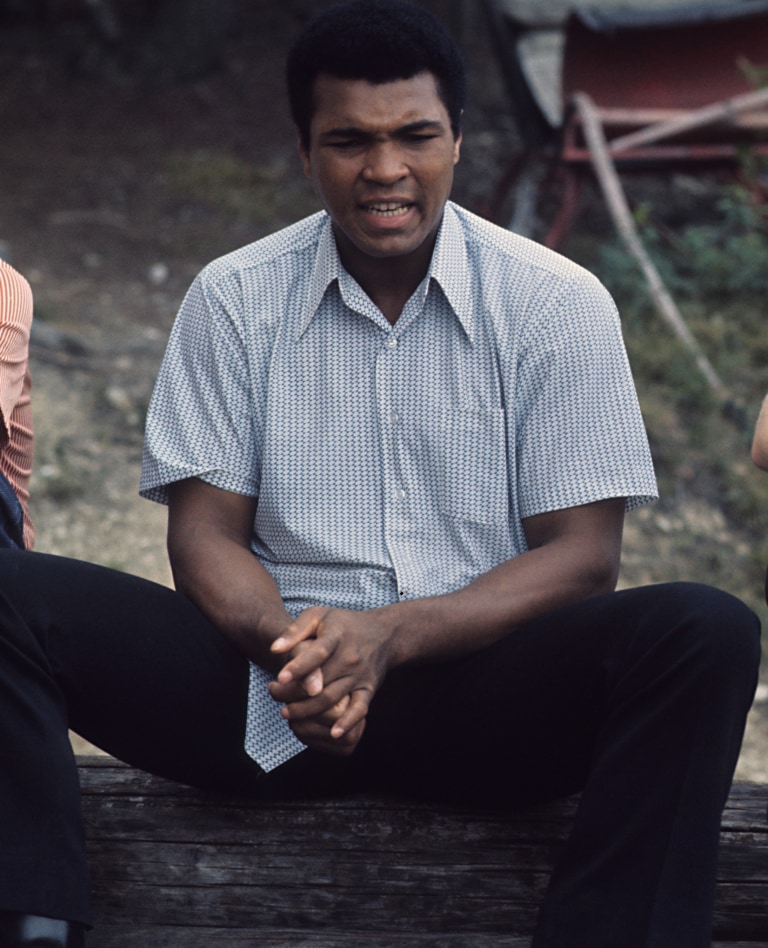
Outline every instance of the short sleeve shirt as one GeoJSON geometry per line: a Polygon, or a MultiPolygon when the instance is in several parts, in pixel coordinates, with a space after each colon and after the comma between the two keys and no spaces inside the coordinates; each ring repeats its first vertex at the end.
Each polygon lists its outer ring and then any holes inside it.
{"type": "MultiPolygon", "coordinates": [[[[329,218],[323,211],[212,263],[195,279],[177,318],[148,412],[141,494],[164,503],[168,484],[191,477],[258,499],[251,543],[253,553],[273,576],[291,615],[316,604],[362,610],[401,600],[451,592],[527,548],[523,522],[528,516],[621,496],[630,508],[657,496],[650,453],[613,300],[593,275],[550,250],[495,226],[450,203],[446,207],[429,271],[393,327],[340,263],[329,218]]],[[[252,665],[246,749],[265,771],[302,749],[267,692],[268,673],[252,665]]]]}

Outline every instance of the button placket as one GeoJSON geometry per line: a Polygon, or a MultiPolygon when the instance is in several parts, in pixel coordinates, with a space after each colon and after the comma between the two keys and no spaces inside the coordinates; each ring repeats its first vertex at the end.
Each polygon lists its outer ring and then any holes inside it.
{"type": "Polygon", "coordinates": [[[398,582],[398,597],[402,598],[407,594],[402,581],[402,538],[408,527],[409,493],[403,479],[400,456],[402,432],[403,413],[397,405],[397,397],[400,386],[397,365],[399,338],[390,332],[384,340],[377,367],[377,394],[381,421],[382,445],[384,457],[384,526],[385,540],[398,582]]]}

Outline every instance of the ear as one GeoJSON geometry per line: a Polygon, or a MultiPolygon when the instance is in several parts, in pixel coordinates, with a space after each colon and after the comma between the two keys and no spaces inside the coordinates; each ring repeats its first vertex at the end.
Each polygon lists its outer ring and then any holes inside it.
{"type": "Polygon", "coordinates": [[[455,166],[460,160],[460,148],[463,138],[462,134],[460,131],[454,142],[453,153],[453,162],[455,166]]]}
{"type": "Polygon", "coordinates": [[[297,147],[304,172],[307,177],[311,177],[311,161],[309,152],[305,147],[303,143],[301,135],[297,128],[297,147]]]}
{"type": "MultiPolygon", "coordinates": [[[[463,135],[460,126],[459,131],[457,136],[454,142],[454,148],[453,161],[454,165],[457,164],[460,158],[460,147],[463,140],[463,135]]],[[[463,117],[464,111],[462,110],[460,114],[460,122],[463,117]]]]}

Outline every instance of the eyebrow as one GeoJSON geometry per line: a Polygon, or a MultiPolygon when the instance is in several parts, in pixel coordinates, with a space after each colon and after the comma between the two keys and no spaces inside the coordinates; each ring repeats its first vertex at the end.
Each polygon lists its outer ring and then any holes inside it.
{"type": "MultiPolygon", "coordinates": [[[[432,131],[437,133],[445,131],[445,125],[440,120],[429,120],[425,119],[406,124],[394,130],[392,134],[396,136],[432,131]]],[[[375,137],[375,133],[356,126],[349,126],[329,129],[319,136],[324,139],[331,138],[358,137],[363,138],[375,137]]]]}

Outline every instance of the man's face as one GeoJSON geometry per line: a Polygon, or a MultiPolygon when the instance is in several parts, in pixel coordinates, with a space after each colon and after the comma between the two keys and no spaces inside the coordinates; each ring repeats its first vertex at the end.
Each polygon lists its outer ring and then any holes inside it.
{"type": "Polygon", "coordinates": [[[354,273],[354,262],[364,257],[368,266],[372,259],[424,254],[426,267],[453,179],[454,166],[459,158],[460,139],[454,139],[447,110],[440,99],[434,74],[423,72],[410,79],[378,84],[319,75],[314,88],[314,112],[311,123],[309,151],[299,145],[304,169],[334,223],[337,240],[345,266],[354,273]]]}

